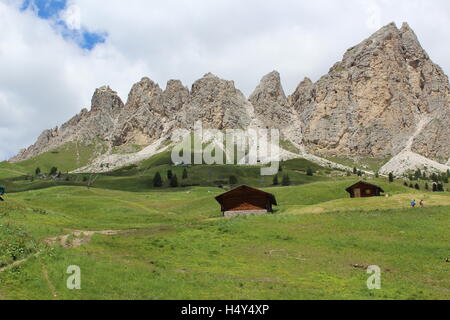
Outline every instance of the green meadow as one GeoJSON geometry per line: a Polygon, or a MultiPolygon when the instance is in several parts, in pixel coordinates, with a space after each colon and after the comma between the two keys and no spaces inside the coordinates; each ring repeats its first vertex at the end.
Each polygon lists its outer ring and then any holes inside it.
{"type": "Polygon", "coordinates": [[[420,190],[405,187],[400,179],[390,183],[385,178],[364,178],[381,186],[389,196],[351,200],[344,189],[362,178],[320,167],[302,159],[284,162],[278,179],[289,174],[291,186],[273,186],[273,177],[260,177],[259,167],[225,166],[195,166],[186,168],[189,177],[181,179],[184,168],[171,166],[169,154],[163,153],[141,163],[97,176],[90,188],[85,181],[90,175],[63,174],[60,179],[33,177],[34,167],[29,162],[14,164],[0,162],[0,184],[7,187],[6,202],[0,202],[0,299],[412,299],[450,299],[450,193],[425,191],[423,181],[419,181],[420,190]],[[214,197],[233,187],[228,181],[230,174],[237,178],[237,185],[244,184],[260,188],[275,195],[279,204],[273,214],[226,219],[222,217],[219,206],[214,197]],[[382,286],[380,290],[368,290],[366,268],[373,265],[380,266],[382,286]],[[81,290],[67,289],[68,267],[76,265],[81,268],[81,290]],[[178,176],[179,188],[168,188],[167,169],[178,176]],[[161,172],[164,184],[162,188],[153,188],[152,179],[156,172],[161,172]],[[425,200],[425,208],[408,208],[412,199],[425,200]],[[314,172],[313,176],[305,174],[309,168],[314,172]]]}
{"type": "Polygon", "coordinates": [[[279,203],[274,214],[224,219],[213,197],[224,191],[218,188],[194,187],[134,192],[72,186],[61,186],[9,194],[6,202],[0,203],[0,298],[5,299],[450,299],[450,263],[445,261],[450,255],[450,194],[420,193],[398,185],[385,183],[383,187],[392,195],[388,198],[349,199],[342,189],[353,181],[327,181],[310,183],[298,186],[269,188],[264,189],[275,194],[279,203]],[[46,244],[46,239],[70,234],[77,230],[91,231],[114,230],[119,233],[111,235],[95,234],[82,245],[76,246],[77,236],[71,235],[66,243],[46,244]],[[368,274],[360,266],[378,265],[382,271],[382,290],[368,290],[366,284],[368,274]],[[81,290],[70,290],[66,288],[67,268],[72,265],[81,267],[81,290]],[[427,202],[427,208],[410,209],[407,202],[412,198],[424,198],[427,202]]]}

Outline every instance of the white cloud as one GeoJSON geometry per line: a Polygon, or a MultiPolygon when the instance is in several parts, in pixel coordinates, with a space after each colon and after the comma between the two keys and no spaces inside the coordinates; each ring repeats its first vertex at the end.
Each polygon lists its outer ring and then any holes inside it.
{"type": "Polygon", "coordinates": [[[65,22],[68,28],[74,30],[80,30],[81,28],[81,8],[77,5],[72,5],[74,4],[70,5],[60,14],[61,20],[65,22]]]}
{"type": "Polygon", "coordinates": [[[115,1],[70,0],[68,8],[59,16],[73,29],[107,33],[106,42],[98,45],[91,51],[80,49],[74,41],[66,40],[45,20],[39,19],[31,12],[19,12],[20,0],[0,0],[0,160],[31,144],[43,129],[61,124],[84,107],[89,107],[91,95],[96,87],[108,84],[125,100],[132,84],[147,75],[164,87],[167,79],[180,79],[189,86],[209,70],[224,78],[235,80],[237,87],[249,95],[263,75],[275,69],[281,73],[285,90],[289,95],[306,75],[316,80],[341,58],[346,49],[360,42],[378,27],[393,21],[397,22],[408,21],[419,37],[430,56],[448,72],[450,70],[448,32],[450,28],[450,3],[445,0],[382,0],[372,1],[352,0],[341,1],[329,0],[306,1],[286,0],[277,2],[254,0],[217,0],[213,1],[189,0],[149,1],[145,0],[115,1]]]}
{"type": "Polygon", "coordinates": [[[367,11],[368,17],[367,15],[366,25],[369,29],[375,31],[381,28],[382,27],[381,16],[381,9],[377,2],[375,1],[369,1],[368,4],[367,11]]]}

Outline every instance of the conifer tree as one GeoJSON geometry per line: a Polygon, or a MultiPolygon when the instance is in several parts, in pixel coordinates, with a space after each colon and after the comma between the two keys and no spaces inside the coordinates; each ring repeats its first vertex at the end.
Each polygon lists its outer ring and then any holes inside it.
{"type": "Polygon", "coordinates": [[[153,180],[153,186],[157,188],[161,187],[163,186],[163,182],[161,176],[159,172],[157,172],[154,177],[153,180]]]}

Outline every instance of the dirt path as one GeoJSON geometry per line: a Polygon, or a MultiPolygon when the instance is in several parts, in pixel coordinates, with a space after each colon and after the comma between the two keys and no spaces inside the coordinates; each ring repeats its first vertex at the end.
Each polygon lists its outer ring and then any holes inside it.
{"type": "Polygon", "coordinates": [[[126,232],[125,231],[115,230],[91,231],[76,230],[71,233],[54,237],[48,238],[44,240],[44,243],[51,245],[59,244],[64,247],[68,248],[72,248],[81,246],[81,245],[89,243],[91,240],[93,235],[98,234],[110,236],[126,232]]]}
{"type": "Polygon", "coordinates": [[[23,263],[27,261],[31,258],[33,257],[37,257],[40,253],[41,252],[36,252],[38,253],[32,254],[32,255],[20,260],[18,260],[4,267],[0,268],[0,273],[5,271],[9,270],[9,269],[22,264],[23,263]]]}
{"type": "Polygon", "coordinates": [[[50,291],[51,291],[52,296],[55,298],[57,298],[57,295],[56,290],[54,286],[50,280],[48,274],[47,270],[43,264],[41,264],[42,270],[43,275],[45,280],[46,281],[50,291]]]}
{"type": "MultiPolygon", "coordinates": [[[[125,234],[132,232],[136,232],[144,229],[129,229],[127,230],[105,230],[95,231],[79,230],[75,230],[70,233],[54,237],[47,238],[42,242],[48,245],[60,245],[66,248],[74,248],[89,243],[91,240],[93,235],[98,234],[110,236],[114,235],[125,234]]],[[[4,267],[0,268],[0,273],[22,264],[29,260],[31,257],[36,257],[42,253],[40,251],[36,253],[29,256],[25,258],[14,262],[4,267]]],[[[42,271],[42,272],[49,285],[50,291],[51,289],[53,295],[56,297],[56,292],[51,284],[48,279],[48,275],[46,271],[44,265],[42,271]]],[[[165,228],[163,227],[159,227],[155,229],[165,228]]]]}

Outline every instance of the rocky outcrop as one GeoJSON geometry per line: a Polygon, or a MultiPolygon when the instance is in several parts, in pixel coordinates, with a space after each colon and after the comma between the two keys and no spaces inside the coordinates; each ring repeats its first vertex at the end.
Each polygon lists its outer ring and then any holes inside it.
{"type": "Polygon", "coordinates": [[[249,98],[250,103],[254,106],[255,113],[262,125],[267,128],[275,128],[279,129],[283,128],[290,123],[293,123],[290,120],[293,114],[289,105],[288,104],[288,100],[282,87],[281,83],[280,74],[276,71],[274,71],[264,76],[255,90],[249,98]]]}
{"type": "Polygon", "coordinates": [[[35,144],[26,149],[22,150],[19,154],[10,160],[13,162],[25,160],[59,147],[69,142],[79,142],[85,144],[89,144],[108,143],[111,139],[111,129],[115,127],[119,115],[124,106],[121,100],[115,91],[111,90],[107,85],[106,86],[96,89],[91,101],[91,110],[84,109],[78,114],[61,126],[50,130],[46,130],[40,135],[35,144]]]}
{"type": "MultiPolygon", "coordinates": [[[[321,155],[350,157],[355,156],[386,157],[395,155],[404,149],[408,140],[416,131],[418,122],[424,117],[439,118],[441,113],[448,109],[448,79],[439,67],[432,62],[420,45],[414,32],[405,23],[400,30],[393,24],[389,24],[361,43],[346,52],[342,61],[335,64],[326,75],[314,84],[307,80],[301,83],[290,99],[295,109],[299,114],[303,129],[303,142],[308,151],[321,155]]],[[[417,141],[413,150],[435,159],[449,155],[448,142],[442,141],[438,144],[447,144],[447,149],[441,152],[435,148],[427,148],[423,142],[434,140],[435,136],[431,129],[426,128],[417,141]]],[[[435,122],[429,125],[437,131],[447,131],[444,127],[435,122]]]]}
{"type": "Polygon", "coordinates": [[[182,113],[178,119],[178,125],[183,128],[191,129],[197,121],[202,121],[204,127],[209,128],[220,129],[247,128],[251,123],[253,115],[253,108],[242,93],[236,89],[233,81],[224,80],[208,72],[200,79],[195,82],[192,86],[189,103],[183,108],[182,113]]]}

